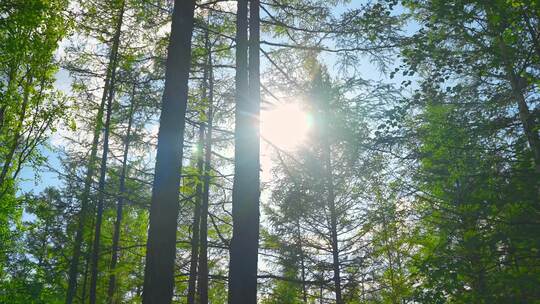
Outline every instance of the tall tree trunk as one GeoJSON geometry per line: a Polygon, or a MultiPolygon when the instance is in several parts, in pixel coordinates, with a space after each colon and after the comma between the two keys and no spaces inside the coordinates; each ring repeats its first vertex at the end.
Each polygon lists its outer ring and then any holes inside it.
{"type": "Polygon", "coordinates": [[[537,174],[540,174],[540,138],[534,120],[534,118],[531,114],[523,92],[524,86],[524,79],[515,74],[513,70],[509,68],[509,76],[508,76],[511,86],[513,95],[518,105],[519,116],[530,148],[533,153],[533,156],[535,164],[535,170],[537,174]]]}
{"type": "MultiPolygon", "coordinates": [[[[205,129],[204,122],[201,122],[199,128],[199,136],[197,146],[197,173],[198,173],[195,198],[195,205],[193,223],[193,230],[191,244],[190,269],[189,272],[188,286],[187,303],[190,304],[194,304],[195,300],[197,272],[197,268],[199,257],[199,236],[201,213],[202,189],[203,163],[203,157],[204,139],[205,129]]],[[[206,98],[205,88],[203,88],[203,97],[203,102],[206,98]]],[[[203,86],[207,86],[204,83],[203,86]]]]}
{"type": "Polygon", "coordinates": [[[81,296],[81,303],[85,303],[86,302],[87,288],[88,272],[90,267],[91,257],[91,245],[88,249],[88,252],[86,252],[85,257],[85,261],[83,275],[82,289],[81,296]]]}
{"type": "MultiPolygon", "coordinates": [[[[488,27],[495,37],[495,41],[499,49],[505,76],[511,87],[511,92],[514,99],[518,106],[518,113],[527,141],[532,152],[534,161],[536,174],[540,176],[540,137],[538,131],[538,127],[535,122],[534,116],[531,113],[525,97],[525,90],[527,86],[527,80],[519,75],[515,70],[515,64],[511,57],[509,48],[501,34],[503,28],[499,28],[500,25],[505,26],[508,22],[504,16],[498,25],[488,23],[488,27]]],[[[497,12],[494,12],[494,8],[488,5],[485,12],[488,17],[495,16],[501,19],[497,12]]],[[[540,182],[536,183],[538,193],[540,193],[540,182]]]]}
{"type": "Polygon", "coordinates": [[[111,88],[109,98],[107,104],[107,109],[104,127],[104,135],[102,156],[101,160],[100,175],[98,185],[98,198],[94,236],[94,244],[92,250],[91,270],[90,293],[90,304],[96,304],[96,298],[98,274],[98,269],[100,245],[100,240],[102,221],[104,207],[105,189],[105,183],[107,168],[107,164],[109,148],[110,124],[114,91],[114,72],[111,81],[111,88]]]}
{"type": "MultiPolygon", "coordinates": [[[[201,211],[204,198],[203,190],[204,192],[206,189],[206,177],[204,163],[203,152],[207,141],[204,139],[206,127],[206,122],[201,121],[198,148],[198,171],[201,178],[201,182],[197,184],[197,197],[194,222],[192,245],[192,250],[190,270],[190,275],[188,285],[188,304],[193,304],[197,290],[196,289],[197,277],[199,273],[197,270],[200,264],[199,249],[201,246],[201,240],[200,231],[203,230],[206,238],[207,226],[206,216],[207,210],[207,202],[206,205],[204,227],[202,227],[201,220],[201,211]]],[[[209,107],[212,105],[209,101],[211,94],[209,91],[209,78],[211,66],[211,53],[209,41],[209,32],[205,31],[205,48],[208,53],[208,56],[205,60],[203,75],[202,96],[202,107],[209,107]]],[[[198,288],[199,292],[204,283],[199,281],[198,288]]],[[[198,303],[204,303],[199,293],[199,298],[198,303]]],[[[209,120],[212,118],[208,117],[206,118],[209,120]]],[[[206,151],[205,158],[208,152],[206,151]]],[[[203,252],[206,256],[206,251],[203,252]]]]}
{"type": "MultiPolygon", "coordinates": [[[[84,304],[86,301],[88,281],[88,274],[90,267],[91,260],[92,244],[92,234],[90,237],[90,241],[87,248],[85,253],[85,257],[82,288],[81,295],[81,303],[84,304]]],[[[91,223],[90,227],[93,227],[95,219],[93,217],[91,223]]]]}
{"type": "Polygon", "coordinates": [[[151,203],[144,281],[143,304],[164,304],[171,303],[174,285],[174,268],[176,248],[176,236],[179,201],[179,189],[182,160],[186,110],[188,94],[188,84],[191,56],[191,40],[193,28],[195,0],[175,0],[166,66],[165,83],[160,119],[155,170],[151,203]]]}
{"type": "Polygon", "coordinates": [[[120,43],[121,30],[123,19],[123,3],[122,5],[122,13],[119,18],[117,24],[111,48],[102,98],[96,117],[95,126],[93,133],[93,138],[82,195],[81,198],[81,209],[79,212],[78,224],[75,237],[72,257],[70,263],[68,278],[68,286],[66,296],[66,304],[72,304],[76,293],[79,261],[81,252],[81,247],[83,239],[84,228],[87,216],[90,191],[95,170],[95,166],[100,135],[103,123],[102,120],[105,106],[111,85],[111,78],[112,74],[116,69],[119,45],[120,43]]]}
{"type": "Polygon", "coordinates": [[[233,237],[231,242],[229,284],[229,304],[255,304],[257,300],[257,271],[259,224],[259,198],[260,194],[259,173],[259,147],[260,141],[258,132],[259,126],[260,93],[259,56],[259,0],[250,0],[250,12],[249,87],[247,76],[247,10],[247,0],[239,0],[237,14],[236,84],[235,137],[235,169],[232,204],[233,226],[233,237]]]}
{"type": "Polygon", "coordinates": [[[540,174],[540,139],[535,122],[534,118],[531,114],[524,94],[524,90],[526,87],[526,80],[515,73],[513,65],[508,57],[507,47],[501,37],[499,40],[501,51],[505,65],[506,76],[511,86],[512,95],[514,98],[518,106],[518,112],[521,123],[530,148],[533,153],[533,156],[535,164],[535,170],[537,174],[540,174]]]}
{"type": "Polygon", "coordinates": [[[199,232],[200,226],[201,206],[201,202],[200,198],[201,194],[200,186],[197,184],[197,189],[193,222],[193,233],[192,231],[191,249],[190,264],[188,284],[187,303],[190,304],[194,304],[195,300],[197,277],[197,269],[199,258],[199,232]]]}
{"type": "MultiPolygon", "coordinates": [[[[103,212],[104,208],[105,190],[105,183],[109,150],[110,123],[112,112],[112,106],[114,99],[116,75],[116,68],[118,61],[118,56],[115,57],[114,68],[111,72],[109,95],[108,94],[106,117],[104,127],[104,132],[103,147],[100,170],[100,175],[98,185],[98,197],[95,226],[91,268],[90,293],[89,292],[90,304],[95,304],[97,297],[97,288],[100,241],[103,212]]],[[[117,32],[120,33],[124,14],[124,1],[122,1],[119,14],[117,26],[118,26],[117,32]]]]}
{"type": "Polygon", "coordinates": [[[125,182],[127,174],[127,162],[129,151],[131,132],[135,107],[135,93],[136,83],[134,83],[132,88],[131,99],[128,122],[124,143],[123,157],[119,183],[119,194],[117,202],[116,218],[113,235],[112,246],[112,252],[109,270],[110,272],[107,299],[107,303],[112,304],[114,301],[114,296],[116,288],[116,276],[115,272],[118,259],[118,254],[123,210],[125,190],[125,182]]]}
{"type": "Polygon", "coordinates": [[[534,166],[535,168],[536,179],[531,182],[534,188],[536,187],[537,198],[540,199],[540,137],[538,131],[538,126],[535,122],[535,117],[531,114],[525,97],[526,79],[515,73],[513,64],[509,59],[507,53],[507,48],[501,37],[499,38],[504,62],[505,62],[505,69],[507,78],[511,86],[512,95],[518,106],[518,115],[530,149],[533,155],[534,166]]]}
{"type": "Polygon", "coordinates": [[[302,297],[303,303],[307,304],[307,289],[306,282],[305,261],[305,254],[304,254],[302,238],[301,225],[300,219],[298,217],[297,222],[297,232],[296,230],[297,238],[297,243],[299,248],[301,273],[302,287],[302,297]]]}
{"type": "Polygon", "coordinates": [[[340,272],[339,251],[338,239],[337,234],[337,218],[335,202],[335,197],[333,181],[333,177],[330,150],[329,144],[327,144],[325,148],[327,151],[325,157],[326,166],[327,174],[327,186],[328,196],[327,201],[330,213],[331,242],[332,256],[332,264],[334,276],[334,284],[336,304],[343,304],[342,296],[340,272]]]}
{"type": "MultiPolygon", "coordinates": [[[[195,298],[197,282],[199,257],[200,239],[200,230],[202,230],[201,223],[201,206],[203,198],[204,171],[204,161],[203,154],[205,143],[205,138],[206,122],[201,121],[198,146],[198,160],[197,165],[201,180],[197,185],[196,192],[196,203],[194,215],[193,233],[192,240],[192,248],[190,266],[190,271],[188,285],[188,290],[187,303],[191,304],[195,303],[195,298]]],[[[205,60],[203,71],[202,98],[202,104],[203,108],[207,106],[208,92],[208,80],[210,67],[208,61],[209,56],[205,60]]],[[[205,48],[208,53],[209,54],[211,53],[209,42],[209,34],[207,30],[205,33],[205,48]]],[[[205,220],[204,229],[206,229],[207,224],[205,220]]],[[[198,303],[202,303],[200,296],[198,301],[198,303]]],[[[201,283],[199,283],[199,291],[200,289],[201,283]]]]}
{"type": "Polygon", "coordinates": [[[322,104],[325,124],[322,133],[322,146],[326,178],[327,204],[330,214],[330,230],[332,257],[332,261],[334,288],[336,304],[343,304],[341,283],[339,255],[339,248],[337,232],[337,213],[335,203],[335,196],[333,175],[332,162],[331,156],[332,158],[330,139],[329,104],[329,100],[325,100],[322,104]]]}
{"type": "Polygon", "coordinates": [[[212,145],[213,112],[213,72],[211,52],[209,45],[208,46],[208,69],[209,73],[208,92],[208,112],[207,117],[208,121],[205,146],[204,177],[203,185],[204,185],[201,210],[200,233],[200,244],[198,288],[199,304],[208,304],[208,299],[208,245],[207,237],[208,233],[208,225],[207,221],[208,217],[209,200],[210,178],[211,165],[212,145]]]}
{"type": "Polygon", "coordinates": [[[2,170],[0,173],[0,199],[7,190],[7,187],[4,191],[2,186],[6,179],[8,174],[9,169],[13,160],[15,153],[19,145],[19,141],[21,137],[21,132],[23,128],[30,95],[30,87],[32,83],[32,78],[31,75],[28,79],[24,89],[22,105],[21,106],[21,111],[19,117],[18,125],[14,129],[14,134],[11,146],[3,164],[2,170]]]}

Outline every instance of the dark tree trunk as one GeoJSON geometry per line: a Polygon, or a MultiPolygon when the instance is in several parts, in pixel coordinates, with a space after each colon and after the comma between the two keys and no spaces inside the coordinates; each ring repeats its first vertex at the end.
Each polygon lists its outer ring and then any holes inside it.
{"type": "Polygon", "coordinates": [[[195,0],[176,0],[174,7],[166,67],[165,82],[158,137],[156,161],[150,212],[143,295],[143,304],[164,304],[171,303],[174,285],[174,267],[176,251],[176,234],[179,203],[179,191],[185,122],[185,117],[188,94],[188,84],[191,56],[191,40],[193,28],[195,0]]]}
{"type": "Polygon", "coordinates": [[[524,94],[524,91],[526,87],[526,80],[515,73],[513,65],[507,55],[508,52],[507,47],[504,43],[502,38],[499,38],[500,47],[505,66],[506,77],[511,87],[512,94],[518,106],[518,114],[527,140],[530,148],[533,154],[533,158],[535,163],[535,169],[537,174],[540,174],[540,139],[534,117],[531,113],[524,94]]]}
{"type": "Polygon", "coordinates": [[[135,107],[135,89],[136,85],[134,82],[131,95],[131,102],[129,112],[128,124],[124,141],[124,145],[122,165],[119,182],[119,194],[117,202],[116,218],[113,235],[112,246],[112,252],[109,270],[110,272],[107,299],[107,303],[112,304],[114,301],[114,296],[116,288],[116,276],[115,272],[118,259],[118,254],[123,210],[125,190],[125,183],[127,172],[127,162],[129,151],[131,132],[135,107]]]}
{"type": "MultiPolygon", "coordinates": [[[[206,234],[206,213],[205,218],[204,227],[202,227],[201,220],[201,214],[203,195],[203,187],[205,180],[205,174],[203,153],[205,144],[205,138],[206,122],[201,121],[198,146],[198,161],[197,163],[199,175],[201,182],[197,184],[196,195],[196,202],[193,225],[192,246],[190,265],[190,270],[188,286],[187,304],[194,304],[197,284],[198,268],[200,264],[199,249],[201,245],[200,232],[202,229],[206,234]]],[[[211,69],[209,61],[211,52],[210,47],[208,30],[205,33],[205,48],[209,55],[205,61],[203,74],[202,95],[202,107],[208,106],[207,100],[209,95],[209,69],[211,69]]],[[[203,303],[199,293],[199,298],[197,303],[203,303]]],[[[199,292],[201,289],[201,283],[199,280],[199,292]]]]}
{"type": "Polygon", "coordinates": [[[4,122],[4,117],[7,106],[7,104],[3,104],[5,105],[0,106],[0,130],[2,129],[4,122]]]}
{"type": "Polygon", "coordinates": [[[208,80],[208,112],[207,117],[208,121],[205,146],[204,183],[201,211],[200,232],[200,244],[199,267],[198,292],[199,298],[199,304],[208,304],[208,279],[209,275],[208,264],[208,243],[207,239],[208,231],[208,225],[207,221],[208,217],[209,199],[210,175],[211,166],[212,144],[213,112],[213,69],[212,64],[211,49],[207,48],[209,52],[207,62],[209,71],[208,80]]]}
{"type": "MultiPolygon", "coordinates": [[[[198,172],[195,199],[195,205],[193,223],[192,230],[193,228],[191,243],[190,267],[189,274],[188,285],[187,304],[194,304],[195,300],[197,272],[197,268],[199,257],[199,235],[201,214],[202,188],[203,164],[203,152],[205,128],[204,124],[202,121],[199,128],[199,135],[197,147],[197,174],[198,172]]],[[[203,88],[203,96],[202,100],[206,99],[204,92],[205,88],[203,88]]],[[[207,77],[205,72],[204,80],[207,77]]],[[[206,84],[202,85],[206,87],[206,84]]]]}
{"type": "Polygon", "coordinates": [[[301,271],[302,289],[302,297],[303,303],[307,304],[307,290],[306,281],[305,260],[305,256],[303,248],[302,236],[301,225],[300,219],[297,219],[297,242],[299,249],[299,254],[301,271]]]}
{"type": "Polygon", "coordinates": [[[259,120],[260,98],[259,51],[259,0],[250,0],[250,27],[249,68],[249,85],[248,87],[246,58],[247,40],[247,0],[239,0],[237,14],[237,45],[236,56],[237,64],[236,79],[235,142],[235,170],[232,205],[233,221],[233,237],[231,242],[229,284],[229,304],[255,304],[257,300],[257,271],[259,224],[259,197],[260,193],[259,174],[259,120]]]}
{"type": "MultiPolygon", "coordinates": [[[[90,241],[88,245],[88,248],[86,248],[85,257],[85,262],[84,266],[83,279],[81,295],[81,303],[83,304],[86,302],[87,292],[88,282],[88,278],[91,260],[92,244],[92,235],[89,236],[90,241]]],[[[95,218],[92,218],[91,224],[90,227],[93,227],[95,218]]],[[[95,209],[91,211],[95,212],[95,209]]]]}
{"type": "Polygon", "coordinates": [[[198,198],[195,204],[194,216],[193,223],[193,230],[191,244],[192,248],[191,249],[190,264],[188,284],[187,304],[194,304],[195,302],[196,287],[198,270],[197,267],[199,259],[199,239],[200,217],[201,213],[200,206],[200,201],[198,198]]]}
{"type": "Polygon", "coordinates": [[[68,286],[66,296],[66,304],[72,304],[76,293],[79,261],[81,253],[81,247],[83,239],[84,228],[87,216],[90,191],[95,170],[95,165],[97,157],[97,152],[100,134],[103,123],[102,121],[105,106],[111,85],[111,77],[116,68],[123,16],[123,5],[117,25],[111,48],[102,98],[96,117],[95,127],[93,131],[93,138],[89,160],[81,200],[81,208],[79,215],[78,224],[75,237],[72,257],[70,263],[68,278],[68,286]]]}
{"type": "Polygon", "coordinates": [[[518,105],[519,116],[530,148],[533,153],[533,156],[535,164],[535,172],[540,175],[540,139],[534,117],[530,112],[523,90],[524,88],[524,79],[515,74],[513,70],[509,69],[509,79],[511,86],[513,95],[518,105]]]}
{"type": "Polygon", "coordinates": [[[81,303],[85,303],[86,301],[87,287],[88,273],[91,260],[91,247],[93,246],[90,246],[87,251],[85,255],[85,262],[83,276],[82,288],[81,297],[81,303]]]}
{"type": "Polygon", "coordinates": [[[102,221],[104,206],[105,192],[105,183],[107,168],[107,164],[109,148],[110,123],[112,112],[112,105],[114,97],[115,71],[111,75],[111,86],[107,103],[107,109],[104,127],[104,134],[103,147],[100,170],[100,174],[98,186],[98,197],[95,226],[94,235],[94,244],[92,250],[91,270],[90,293],[89,292],[90,300],[90,304],[95,304],[97,295],[98,266],[99,262],[100,241],[102,221]]]}
{"type": "MultiPolygon", "coordinates": [[[[511,87],[511,93],[517,104],[519,117],[521,123],[528,143],[532,153],[535,166],[535,173],[540,176],[540,138],[537,125],[534,117],[531,113],[525,96],[525,90],[527,87],[527,80],[516,73],[515,68],[515,64],[510,56],[509,48],[501,34],[502,30],[489,23],[488,26],[491,31],[496,35],[496,42],[498,45],[505,75],[511,87]]],[[[494,16],[493,9],[494,8],[488,6],[486,10],[487,17],[494,16]]],[[[502,17],[501,24],[505,24],[509,21],[502,17]]],[[[536,183],[538,193],[540,193],[540,182],[536,183]]]]}
{"type": "Polygon", "coordinates": [[[21,132],[23,127],[29,100],[30,91],[29,88],[32,82],[31,78],[27,82],[23,95],[23,101],[21,107],[21,111],[19,117],[18,126],[14,128],[15,130],[11,145],[8,152],[3,165],[2,170],[0,174],[0,198],[3,196],[5,191],[7,191],[7,188],[2,191],[2,186],[7,177],[13,158],[17,149],[19,145],[19,141],[21,137],[21,132]]]}
{"type": "Polygon", "coordinates": [[[330,214],[331,241],[332,257],[332,264],[334,276],[334,284],[336,304],[343,304],[342,296],[340,272],[339,251],[337,232],[337,218],[335,202],[335,196],[333,182],[333,177],[331,159],[330,147],[327,140],[324,149],[326,150],[325,157],[327,180],[328,201],[327,201],[330,214]]]}
{"type": "MultiPolygon", "coordinates": [[[[320,133],[322,158],[322,163],[324,164],[325,176],[325,183],[327,195],[326,202],[326,206],[329,212],[330,225],[330,235],[332,259],[332,264],[335,298],[336,304],[343,304],[342,293],[340,270],[338,233],[337,229],[337,212],[335,202],[335,196],[334,181],[332,161],[332,156],[330,136],[331,136],[330,113],[330,99],[324,99],[320,101],[320,108],[323,119],[323,128],[320,133]]],[[[319,75],[322,84],[324,83],[322,80],[322,75],[319,75]]],[[[321,94],[317,94],[324,96],[324,92],[321,94]]],[[[324,85],[320,86],[322,90],[324,85]]]]}
{"type": "Polygon", "coordinates": [[[536,187],[537,198],[540,198],[540,137],[538,131],[538,126],[535,121],[535,117],[531,114],[525,95],[526,83],[526,79],[516,74],[514,67],[508,56],[508,50],[501,36],[499,37],[499,41],[505,69],[506,77],[510,83],[512,95],[518,106],[518,116],[522,125],[529,147],[533,155],[534,167],[534,171],[536,175],[536,182],[533,181],[533,187],[536,187]]]}

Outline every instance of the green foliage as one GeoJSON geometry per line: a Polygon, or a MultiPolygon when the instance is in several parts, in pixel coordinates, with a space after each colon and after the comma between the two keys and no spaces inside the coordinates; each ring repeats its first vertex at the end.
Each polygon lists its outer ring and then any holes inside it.
{"type": "Polygon", "coordinates": [[[16,246],[11,253],[6,266],[7,274],[0,283],[3,290],[0,294],[0,303],[63,303],[64,290],[63,273],[66,261],[64,247],[69,242],[64,233],[66,226],[66,219],[72,215],[66,210],[66,205],[62,200],[62,194],[54,189],[48,188],[39,196],[27,196],[22,201],[25,211],[25,218],[32,219],[20,222],[17,231],[15,242],[16,246]]]}
{"type": "Polygon", "coordinates": [[[0,201],[0,252],[0,281],[4,282],[6,262],[13,253],[14,241],[21,217],[22,211],[20,200],[17,196],[17,177],[24,166],[35,167],[43,163],[44,159],[39,152],[39,147],[45,143],[47,138],[66,114],[66,99],[54,86],[55,77],[58,67],[54,57],[58,44],[69,28],[69,22],[63,14],[68,2],[64,0],[53,1],[27,0],[3,1],[0,7],[0,76],[0,140],[0,201]]]}
{"type": "MultiPolygon", "coordinates": [[[[344,304],[377,303],[540,303],[540,200],[540,117],[538,91],[540,84],[540,3],[536,0],[451,1],[433,0],[328,1],[318,0],[274,0],[261,3],[263,50],[263,101],[294,97],[313,118],[306,144],[293,151],[276,151],[269,196],[264,191],[260,249],[260,301],[266,304],[333,303],[335,299],[335,265],[340,273],[344,304]],[[359,78],[370,59],[396,86],[359,78]],[[321,61],[338,64],[326,69],[321,61]]],[[[0,303],[65,303],[66,280],[78,217],[91,131],[100,131],[102,116],[95,117],[109,68],[110,44],[114,36],[120,6],[125,4],[125,19],[121,31],[117,74],[113,99],[110,145],[99,265],[98,300],[107,298],[108,278],[113,272],[119,280],[114,295],[115,303],[139,303],[142,292],[156,125],[164,78],[172,1],[158,0],[71,1],[65,0],[4,0],[0,7],[0,303]],[[60,130],[72,133],[59,167],[63,184],[36,194],[24,194],[19,187],[21,169],[42,167],[49,135],[60,130]],[[123,198],[119,261],[114,270],[109,267],[118,196],[123,198]],[[55,88],[59,65],[56,58],[60,41],[67,60],[61,65],[70,71],[72,100],[55,88]],[[123,146],[130,141],[124,192],[119,193],[123,146]],[[133,118],[130,137],[125,134],[128,119],[133,118]]],[[[186,145],[178,222],[175,301],[182,304],[187,292],[195,194],[205,182],[196,162],[204,150],[195,146],[200,126],[214,123],[208,225],[209,302],[227,303],[228,248],[232,231],[230,212],[234,105],[233,101],[235,13],[230,2],[199,1],[193,38],[189,101],[185,131],[186,145]],[[213,61],[213,91],[209,92],[207,61],[210,53],[213,61]],[[209,116],[210,92],[213,97],[213,116],[209,116]]],[[[84,228],[77,297],[84,302],[88,296],[88,257],[92,247],[93,219],[89,216],[84,228]]],[[[98,194],[92,182],[89,209],[93,209],[98,194]]]]}
{"type": "Polygon", "coordinates": [[[416,199],[415,205],[421,217],[414,242],[419,247],[410,267],[420,286],[414,294],[419,302],[442,303],[507,303],[519,299],[524,303],[533,303],[539,300],[539,295],[530,284],[537,284],[540,270],[528,252],[538,252],[538,226],[533,224],[538,216],[537,174],[534,170],[535,135],[528,134],[527,128],[537,129],[538,122],[532,123],[523,117],[526,107],[534,107],[534,101],[526,96],[528,91],[534,91],[534,80],[522,85],[515,75],[526,69],[528,79],[538,79],[538,74],[529,68],[538,64],[538,53],[526,55],[527,51],[539,47],[528,24],[537,22],[537,4],[532,2],[495,1],[489,4],[473,1],[460,1],[453,3],[438,1],[403,1],[411,9],[421,28],[414,37],[413,43],[403,49],[405,73],[420,71],[424,79],[411,102],[421,114],[415,116],[414,130],[420,164],[414,178],[421,193],[416,199]],[[514,128],[515,124],[521,124],[525,131],[514,128]]]}

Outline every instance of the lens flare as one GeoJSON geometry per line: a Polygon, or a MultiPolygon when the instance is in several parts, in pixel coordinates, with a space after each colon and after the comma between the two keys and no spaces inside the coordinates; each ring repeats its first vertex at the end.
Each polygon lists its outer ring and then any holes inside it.
{"type": "Polygon", "coordinates": [[[299,104],[295,103],[284,103],[267,110],[261,112],[261,134],[264,139],[281,149],[288,150],[293,150],[306,141],[309,130],[313,123],[313,118],[301,108],[299,104]]]}

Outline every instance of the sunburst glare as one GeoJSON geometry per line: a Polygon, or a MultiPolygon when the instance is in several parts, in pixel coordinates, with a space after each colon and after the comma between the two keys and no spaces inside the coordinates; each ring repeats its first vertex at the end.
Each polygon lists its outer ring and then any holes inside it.
{"type": "Polygon", "coordinates": [[[302,109],[299,103],[282,103],[261,112],[261,134],[264,140],[268,141],[272,144],[281,149],[288,150],[293,150],[306,141],[308,133],[312,125],[312,119],[311,115],[302,109]]]}

